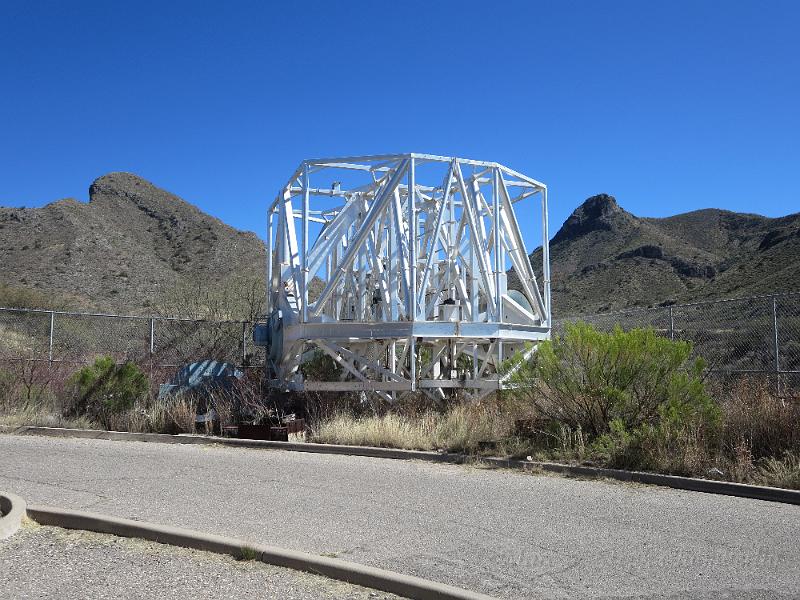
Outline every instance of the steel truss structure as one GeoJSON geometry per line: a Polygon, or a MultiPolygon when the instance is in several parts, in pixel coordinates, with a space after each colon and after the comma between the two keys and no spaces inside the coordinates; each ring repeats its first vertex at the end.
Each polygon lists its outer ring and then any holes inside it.
{"type": "Polygon", "coordinates": [[[267,210],[267,296],[268,324],[258,337],[268,348],[268,368],[273,386],[295,390],[370,391],[390,402],[409,392],[422,391],[438,401],[457,388],[476,398],[503,387],[508,375],[501,372],[502,361],[516,351],[532,352],[537,342],[550,337],[551,315],[546,185],[497,163],[412,153],[406,154],[304,160],[267,210]],[[529,197],[537,197],[541,205],[542,281],[540,287],[530,263],[513,205],[529,197]],[[318,359],[324,353],[339,365],[333,381],[314,380],[303,364],[318,359]],[[513,266],[520,280],[520,290],[507,290],[506,269],[513,266]]]}

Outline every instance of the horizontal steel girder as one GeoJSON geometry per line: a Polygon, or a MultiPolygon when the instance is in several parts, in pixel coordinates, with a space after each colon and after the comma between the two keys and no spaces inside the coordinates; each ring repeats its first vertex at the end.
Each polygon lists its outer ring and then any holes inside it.
{"type": "Polygon", "coordinates": [[[453,339],[476,340],[487,340],[499,339],[509,342],[534,342],[549,339],[550,329],[545,327],[500,323],[435,322],[365,323],[341,322],[339,323],[308,323],[289,326],[285,329],[284,340],[291,341],[322,339],[349,340],[354,342],[376,340],[405,339],[411,337],[435,340],[453,339]]]}

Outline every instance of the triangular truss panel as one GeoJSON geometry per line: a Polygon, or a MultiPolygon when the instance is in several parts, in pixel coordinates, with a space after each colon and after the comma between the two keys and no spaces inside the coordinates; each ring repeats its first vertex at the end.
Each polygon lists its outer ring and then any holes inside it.
{"type": "Polygon", "coordinates": [[[530,352],[538,341],[549,338],[551,324],[546,185],[497,163],[419,154],[404,154],[304,160],[268,209],[268,323],[259,337],[269,346],[268,368],[273,385],[286,389],[370,391],[391,402],[407,392],[422,391],[439,400],[457,388],[477,397],[503,387],[502,360],[519,350],[530,352]],[[543,281],[536,280],[514,206],[528,199],[526,211],[535,205],[541,232],[543,281]],[[304,375],[301,365],[323,353],[338,365],[336,381],[321,381],[304,375]],[[506,272],[513,266],[520,282],[517,290],[508,290],[506,272]]]}

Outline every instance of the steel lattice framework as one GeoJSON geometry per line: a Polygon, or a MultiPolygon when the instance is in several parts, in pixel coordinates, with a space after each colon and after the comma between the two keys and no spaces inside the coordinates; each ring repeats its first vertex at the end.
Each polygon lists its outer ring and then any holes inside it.
{"type": "Polygon", "coordinates": [[[532,352],[537,342],[549,338],[551,325],[546,185],[497,163],[411,153],[407,154],[306,160],[300,165],[268,209],[267,326],[260,338],[269,347],[268,368],[273,386],[297,390],[360,390],[374,392],[390,402],[405,393],[420,390],[439,400],[458,387],[476,398],[504,385],[501,362],[514,351],[532,352]],[[540,199],[543,280],[540,286],[532,269],[513,205],[531,196],[540,199]],[[323,352],[339,365],[336,381],[319,381],[303,375],[302,363],[316,359],[323,352]],[[512,265],[520,281],[519,290],[507,290],[506,271],[512,265]]]}

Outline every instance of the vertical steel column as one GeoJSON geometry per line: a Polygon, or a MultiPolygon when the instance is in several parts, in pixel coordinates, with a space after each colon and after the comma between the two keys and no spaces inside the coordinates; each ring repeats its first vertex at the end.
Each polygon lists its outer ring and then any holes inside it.
{"type": "MultiPolygon", "coordinates": [[[[474,239],[475,231],[468,231],[471,238],[469,246],[470,274],[469,272],[470,293],[470,297],[472,317],[473,322],[479,322],[479,290],[478,273],[479,269],[477,252],[475,248],[476,244],[474,239]]],[[[468,209],[464,206],[466,198],[462,204],[462,213],[468,209]]]]}
{"type": "Polygon", "coordinates": [[[53,352],[54,330],[54,316],[55,314],[52,310],[50,313],[49,338],[49,348],[48,352],[49,362],[52,366],[53,358],[53,352]]]}
{"type": "Polygon", "coordinates": [[[366,313],[368,304],[371,300],[372,296],[372,290],[367,290],[367,280],[366,276],[367,262],[366,251],[360,251],[355,259],[354,264],[358,271],[358,294],[355,300],[355,304],[356,314],[353,316],[354,320],[362,321],[366,321],[366,313]]]}
{"type": "MultiPolygon", "coordinates": [[[[496,296],[495,303],[495,311],[496,321],[499,323],[503,321],[502,306],[501,274],[504,267],[502,242],[501,238],[500,209],[499,176],[499,170],[495,167],[492,171],[493,229],[494,247],[495,292],[496,296]]],[[[500,367],[504,359],[503,344],[502,339],[498,339],[496,345],[496,351],[495,368],[500,372],[500,367]]]]}
{"type": "Polygon", "coordinates": [[[266,297],[265,310],[267,315],[271,314],[272,296],[273,258],[273,210],[270,208],[267,215],[267,268],[266,297]]]}
{"type": "Polygon", "coordinates": [[[550,272],[549,242],[548,213],[548,204],[547,189],[545,186],[542,190],[542,252],[544,286],[545,304],[547,323],[547,327],[552,327],[551,287],[550,272]]]}
{"type": "Polygon", "coordinates": [[[409,378],[411,382],[411,390],[416,391],[417,387],[416,364],[416,339],[412,334],[409,338],[409,346],[408,350],[409,356],[409,378]]]}
{"type": "Polygon", "coordinates": [[[303,197],[302,222],[303,240],[301,254],[301,268],[302,300],[301,319],[303,323],[307,322],[308,312],[308,267],[307,260],[309,240],[309,205],[310,201],[309,180],[309,167],[307,162],[303,162],[303,197]]]}
{"type": "MultiPolygon", "coordinates": [[[[416,220],[415,197],[415,159],[410,157],[408,180],[409,260],[409,300],[410,304],[407,308],[411,320],[416,322],[418,313],[417,290],[417,283],[416,220]]],[[[413,334],[409,337],[409,366],[412,391],[416,390],[417,379],[416,364],[416,340],[413,334]]]]}
{"type": "Polygon", "coordinates": [[[389,273],[390,297],[389,317],[391,321],[397,321],[399,317],[398,305],[399,269],[397,254],[401,251],[399,246],[395,251],[396,239],[394,212],[390,207],[388,215],[387,249],[389,273]]]}
{"type": "MultiPolygon", "coordinates": [[[[500,202],[499,193],[498,168],[492,169],[492,191],[493,213],[494,263],[494,269],[495,291],[496,295],[494,309],[497,323],[502,321],[502,300],[500,283],[501,279],[502,261],[502,250],[500,220],[500,202]]],[[[477,217],[480,219],[480,212],[477,217]]]]}
{"type": "Polygon", "coordinates": [[[417,232],[415,195],[415,159],[412,157],[410,161],[408,177],[408,216],[409,238],[409,280],[409,292],[411,305],[409,309],[409,316],[412,321],[416,321],[418,317],[417,284],[417,232]]]}
{"type": "MultiPolygon", "coordinates": [[[[396,344],[396,340],[392,339],[389,345],[388,351],[389,353],[389,358],[388,362],[390,371],[395,374],[397,373],[397,363],[396,344]]],[[[396,399],[396,392],[392,390],[391,394],[393,402],[396,399]]]]}
{"type": "MultiPolygon", "coordinates": [[[[452,280],[454,269],[454,264],[456,261],[456,241],[455,239],[457,230],[455,210],[455,190],[450,189],[450,184],[455,172],[456,166],[455,158],[450,163],[448,174],[448,197],[443,200],[448,202],[449,212],[448,245],[447,243],[447,266],[446,277],[450,280],[452,280]]],[[[450,288],[450,298],[455,298],[456,286],[454,281],[450,288]]]]}

